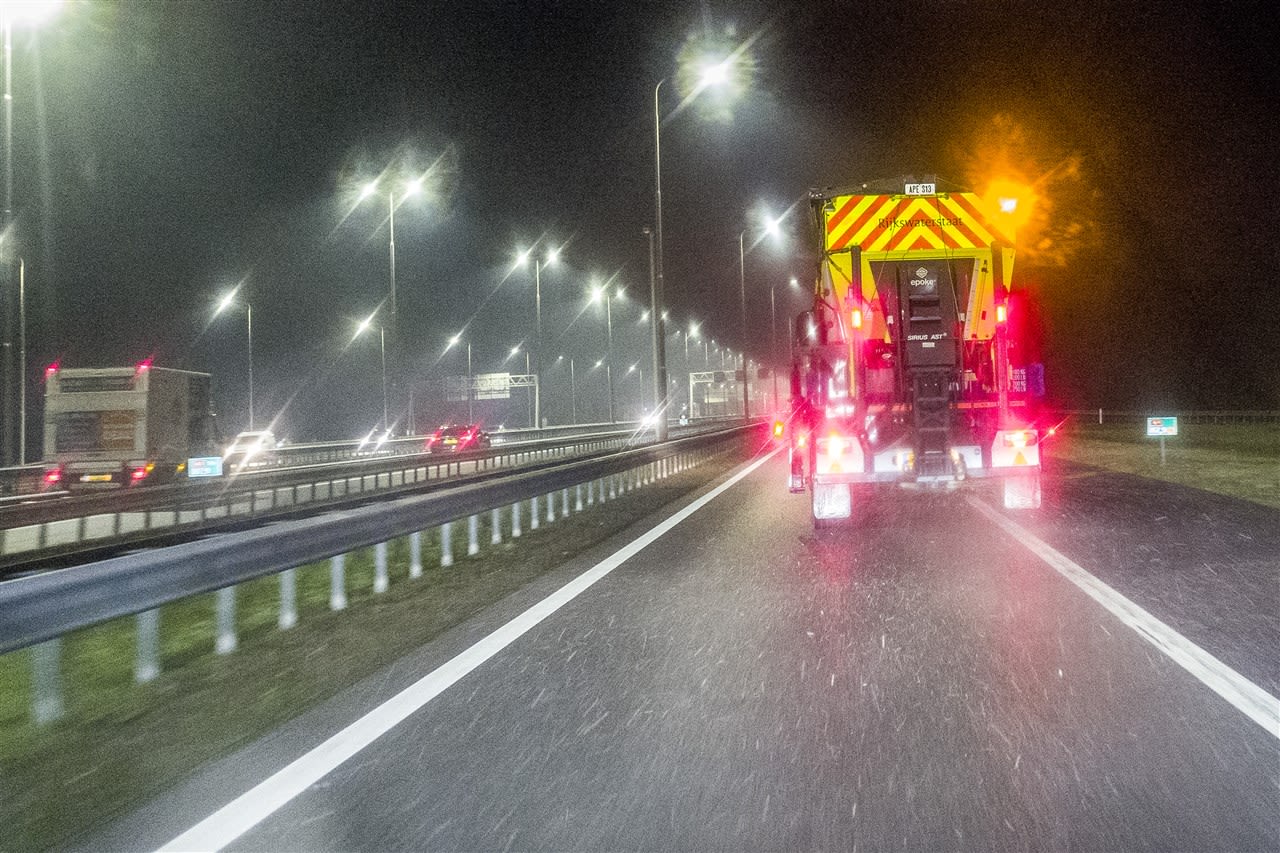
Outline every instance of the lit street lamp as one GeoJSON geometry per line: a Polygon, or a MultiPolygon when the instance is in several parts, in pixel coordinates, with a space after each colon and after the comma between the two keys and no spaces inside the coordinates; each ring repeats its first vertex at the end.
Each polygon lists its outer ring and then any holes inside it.
{"type": "MultiPolygon", "coordinates": [[[[655,85],[653,97],[655,192],[655,212],[656,234],[650,236],[650,267],[651,273],[650,308],[655,318],[653,337],[654,355],[655,420],[656,440],[665,441],[668,435],[666,410],[668,393],[662,308],[665,283],[664,278],[664,258],[661,165],[661,128],[660,91],[667,78],[663,78],[655,85]]],[[[703,67],[698,86],[691,98],[703,89],[718,86],[726,82],[736,55],[703,67]]]]}
{"type": "MultiPolygon", "coordinates": [[[[740,271],[740,312],[742,351],[741,356],[743,387],[743,418],[748,420],[750,416],[749,405],[750,395],[746,348],[748,340],[745,300],[745,235],[749,229],[743,229],[738,236],[740,271]]],[[[781,217],[777,219],[769,217],[766,221],[766,233],[775,236],[780,235],[781,217]]]]}
{"type": "Polygon", "coordinates": [[[593,289],[591,301],[594,303],[603,299],[606,309],[606,320],[607,342],[605,365],[608,384],[608,405],[609,417],[611,424],[616,422],[611,366],[613,353],[611,309],[613,298],[609,295],[607,286],[598,286],[593,289]]]}
{"type": "MultiPolygon", "coordinates": [[[[474,423],[473,406],[472,371],[472,351],[471,342],[468,338],[466,342],[467,364],[467,375],[466,388],[468,408],[468,424],[474,423]]],[[[462,342],[462,333],[460,332],[451,337],[445,351],[462,342]]]]}
{"type": "Polygon", "coordinates": [[[0,2],[0,36],[3,40],[4,86],[4,149],[5,188],[3,230],[0,234],[0,263],[3,267],[0,282],[0,333],[2,337],[0,361],[0,399],[5,404],[0,417],[0,463],[6,464],[15,459],[23,465],[26,459],[26,361],[25,266],[15,247],[16,232],[13,209],[13,147],[12,32],[15,24],[34,27],[57,12],[62,0],[29,0],[29,2],[0,2]],[[13,310],[17,308],[19,367],[15,377],[12,361],[13,310]],[[18,452],[14,454],[13,396],[18,396],[18,452]],[[11,304],[15,258],[18,264],[17,306],[11,304]]]}
{"type": "MultiPolygon", "coordinates": [[[[378,324],[380,347],[383,408],[383,418],[382,423],[384,433],[390,430],[389,418],[386,361],[385,328],[382,324],[378,324]]],[[[353,341],[371,327],[376,316],[377,311],[360,323],[353,337],[353,341]]]]}
{"type": "MultiPolygon", "coordinates": [[[[391,330],[393,357],[391,361],[396,362],[395,355],[398,304],[397,299],[395,230],[396,190],[389,185],[386,192],[388,214],[389,244],[389,266],[388,319],[386,324],[391,330]]],[[[423,180],[419,177],[407,182],[399,200],[414,196],[421,192],[423,180]]],[[[382,195],[378,180],[367,182],[361,189],[359,199],[361,201],[374,195],[382,195]]],[[[385,325],[380,325],[380,335],[385,335],[385,325]]]]}
{"type": "MultiPolygon", "coordinates": [[[[541,352],[542,348],[540,274],[544,259],[534,257],[535,301],[535,338],[533,350],[533,365],[535,378],[534,395],[534,406],[535,428],[541,428],[540,396],[541,382],[541,352]]],[[[547,249],[546,265],[554,265],[558,259],[560,248],[547,249]]],[[[517,263],[522,266],[528,263],[533,252],[531,248],[520,253],[517,263]]]]}
{"type": "MultiPolygon", "coordinates": [[[[252,310],[250,301],[246,299],[242,300],[245,309],[247,324],[248,378],[248,428],[250,432],[255,430],[252,332],[252,310]]],[[[215,310],[214,314],[215,318],[225,310],[237,304],[236,297],[242,285],[238,285],[223,298],[215,310]]]]}

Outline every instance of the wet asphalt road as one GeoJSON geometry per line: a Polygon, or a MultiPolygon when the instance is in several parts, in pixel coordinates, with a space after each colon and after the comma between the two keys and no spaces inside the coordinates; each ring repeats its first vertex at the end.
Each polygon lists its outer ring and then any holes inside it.
{"type": "MultiPolygon", "coordinates": [[[[856,530],[812,531],[806,497],[785,494],[783,462],[774,459],[558,611],[234,843],[232,849],[735,850],[1280,850],[1280,740],[1219,697],[982,516],[959,495],[893,495],[866,510],[856,530]]],[[[1280,689],[1280,512],[1135,478],[1064,468],[1047,480],[1044,510],[1010,517],[1274,696],[1280,689]]],[[[347,720],[331,708],[260,747],[262,772],[318,742],[347,720]]],[[[419,675],[508,616],[492,613],[386,677],[383,692],[419,675]]],[[[167,812],[161,832],[179,832],[181,812],[199,819],[258,779],[226,764],[218,774],[229,790],[167,812]]],[[[350,708],[378,699],[370,687],[350,708]]]]}

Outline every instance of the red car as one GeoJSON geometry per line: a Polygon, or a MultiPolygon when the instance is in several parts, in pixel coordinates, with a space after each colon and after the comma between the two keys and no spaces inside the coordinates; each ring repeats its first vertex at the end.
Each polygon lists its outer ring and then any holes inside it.
{"type": "Polygon", "coordinates": [[[447,425],[439,428],[427,438],[425,449],[431,453],[456,453],[488,448],[490,444],[489,434],[483,431],[479,425],[447,425]]]}

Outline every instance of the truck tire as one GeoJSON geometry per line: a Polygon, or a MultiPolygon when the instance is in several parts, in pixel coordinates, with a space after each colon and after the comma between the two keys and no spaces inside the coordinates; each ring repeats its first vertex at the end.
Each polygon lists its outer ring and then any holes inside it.
{"type": "Polygon", "coordinates": [[[1041,476],[1038,468],[1034,471],[1006,478],[1003,485],[1003,504],[1005,509],[1037,509],[1041,508],[1042,497],[1041,492],[1041,476]]]}
{"type": "Polygon", "coordinates": [[[852,488],[847,484],[824,484],[812,483],[812,516],[815,529],[820,529],[850,524],[852,517],[852,488]]]}

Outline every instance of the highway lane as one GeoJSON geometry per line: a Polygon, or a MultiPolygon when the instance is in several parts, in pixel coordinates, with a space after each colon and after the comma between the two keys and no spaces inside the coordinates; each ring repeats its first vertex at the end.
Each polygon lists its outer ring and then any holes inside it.
{"type": "MultiPolygon", "coordinates": [[[[855,531],[811,531],[805,498],[785,495],[783,463],[775,458],[558,610],[232,844],[232,849],[1124,849],[1273,850],[1280,846],[1280,742],[1085,595],[957,495],[901,495],[876,503],[855,531]]],[[[1265,688],[1274,676],[1274,654],[1259,654],[1276,630],[1277,514],[1219,502],[1188,490],[1096,476],[1075,468],[1061,472],[1041,513],[1011,516],[1265,688]]],[[[349,721],[332,709],[219,770],[245,788],[254,762],[262,775],[349,721]]],[[[382,695],[437,664],[495,624],[493,613],[383,679],[382,695]]],[[[185,828],[174,816],[202,816],[228,797],[172,807],[134,839],[160,843],[185,828]]],[[[382,698],[367,686],[347,711],[382,698]]]]}

